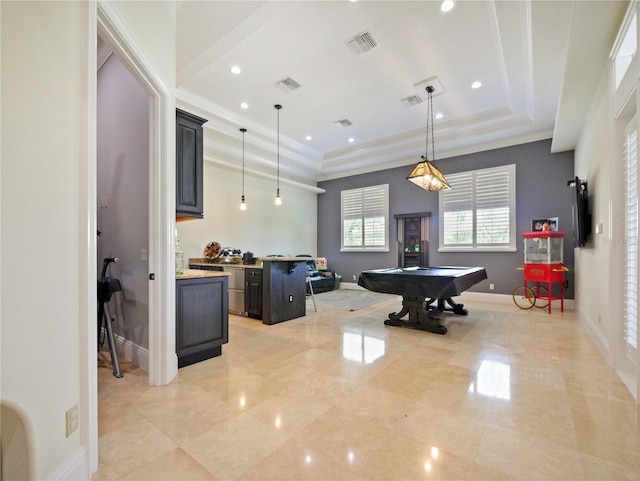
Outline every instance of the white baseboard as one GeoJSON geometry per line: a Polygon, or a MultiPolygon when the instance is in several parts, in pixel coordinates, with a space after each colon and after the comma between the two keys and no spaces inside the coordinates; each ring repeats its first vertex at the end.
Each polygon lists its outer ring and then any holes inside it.
{"type": "Polygon", "coordinates": [[[119,354],[148,373],[149,369],[149,350],[138,345],[120,336],[116,336],[116,340],[117,350],[119,354]]]}
{"type": "MultiPolygon", "coordinates": [[[[484,293],[479,292],[465,291],[459,296],[454,298],[454,300],[462,302],[480,302],[502,304],[508,304],[513,305],[513,300],[512,295],[508,294],[484,293]]],[[[340,284],[340,289],[366,290],[356,283],[342,282],[340,284]]],[[[564,310],[574,310],[575,304],[574,299],[564,299],[564,310]]],[[[559,308],[559,301],[553,301],[552,307],[552,311],[558,306],[559,308]]]]}
{"type": "MultiPolygon", "coordinates": [[[[118,355],[124,357],[127,361],[131,362],[148,373],[149,371],[149,349],[142,347],[127,339],[114,333],[114,336],[116,344],[116,348],[118,355]]],[[[108,344],[106,340],[103,349],[104,350],[108,351],[108,344]]]]}
{"type": "Polygon", "coordinates": [[[52,473],[47,477],[47,481],[85,481],[90,479],[89,464],[87,453],[84,447],[80,447],[70,456],[52,473]]]}
{"type": "MultiPolygon", "coordinates": [[[[508,294],[482,293],[480,292],[464,291],[459,297],[453,298],[459,300],[464,303],[465,301],[470,302],[482,302],[514,305],[513,299],[512,295],[508,294]]],[[[564,310],[575,310],[575,301],[572,299],[564,299],[564,310]]],[[[552,312],[560,307],[560,303],[557,299],[552,302],[552,312]]]]}

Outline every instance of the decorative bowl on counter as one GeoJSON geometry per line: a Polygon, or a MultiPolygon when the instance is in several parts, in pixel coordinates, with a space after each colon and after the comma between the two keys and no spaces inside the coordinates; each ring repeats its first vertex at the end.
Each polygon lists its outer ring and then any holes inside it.
{"type": "Polygon", "coordinates": [[[221,245],[217,242],[213,241],[215,242],[211,242],[205,247],[204,252],[204,254],[207,259],[215,259],[219,257],[221,253],[222,249],[221,245]]]}

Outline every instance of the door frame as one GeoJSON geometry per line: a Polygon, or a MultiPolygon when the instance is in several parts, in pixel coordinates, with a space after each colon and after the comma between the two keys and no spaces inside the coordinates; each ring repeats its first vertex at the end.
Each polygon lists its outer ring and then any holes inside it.
{"type": "MultiPolygon", "coordinates": [[[[149,280],[149,385],[166,385],[177,375],[178,366],[175,348],[175,278],[173,270],[175,216],[175,179],[175,144],[175,99],[142,51],[116,9],[108,3],[90,2],[88,35],[93,48],[88,54],[88,107],[87,164],[82,172],[83,196],[86,200],[86,215],[87,237],[81,262],[86,277],[87,305],[86,316],[93,320],[97,308],[96,285],[96,262],[97,250],[95,237],[97,221],[96,203],[97,195],[97,92],[96,46],[98,35],[105,41],[149,95],[149,273],[154,274],[155,280],[149,280]]],[[[97,326],[95,322],[86,322],[86,327],[82,328],[85,347],[83,355],[84,361],[80,391],[86,408],[82,412],[81,436],[88,451],[90,473],[97,471],[98,459],[97,360],[95,345],[97,326]]]]}

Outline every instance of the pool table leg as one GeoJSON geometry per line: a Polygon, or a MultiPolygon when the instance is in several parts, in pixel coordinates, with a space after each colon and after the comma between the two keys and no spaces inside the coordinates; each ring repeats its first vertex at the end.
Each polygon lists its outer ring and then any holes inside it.
{"type": "Polygon", "coordinates": [[[388,320],[384,321],[385,325],[401,327],[407,327],[415,329],[422,330],[438,334],[446,334],[447,330],[445,326],[441,325],[439,320],[436,316],[440,311],[429,311],[425,309],[425,301],[424,297],[407,297],[403,296],[402,309],[399,313],[390,313],[388,320]],[[409,313],[409,321],[401,319],[409,313]]]}
{"type": "Polygon", "coordinates": [[[437,315],[444,311],[449,311],[455,314],[460,315],[468,315],[468,311],[465,309],[463,304],[455,302],[452,298],[433,298],[426,301],[425,308],[430,311],[437,315]],[[430,305],[437,301],[437,308],[430,305]],[[449,305],[451,307],[445,307],[445,303],[449,305]]]}

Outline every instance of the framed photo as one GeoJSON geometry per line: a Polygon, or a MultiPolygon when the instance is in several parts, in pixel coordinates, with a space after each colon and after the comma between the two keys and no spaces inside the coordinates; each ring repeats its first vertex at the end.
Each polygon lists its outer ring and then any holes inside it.
{"type": "Polygon", "coordinates": [[[544,231],[558,231],[558,217],[552,217],[544,219],[535,219],[531,221],[531,232],[544,231]]]}

